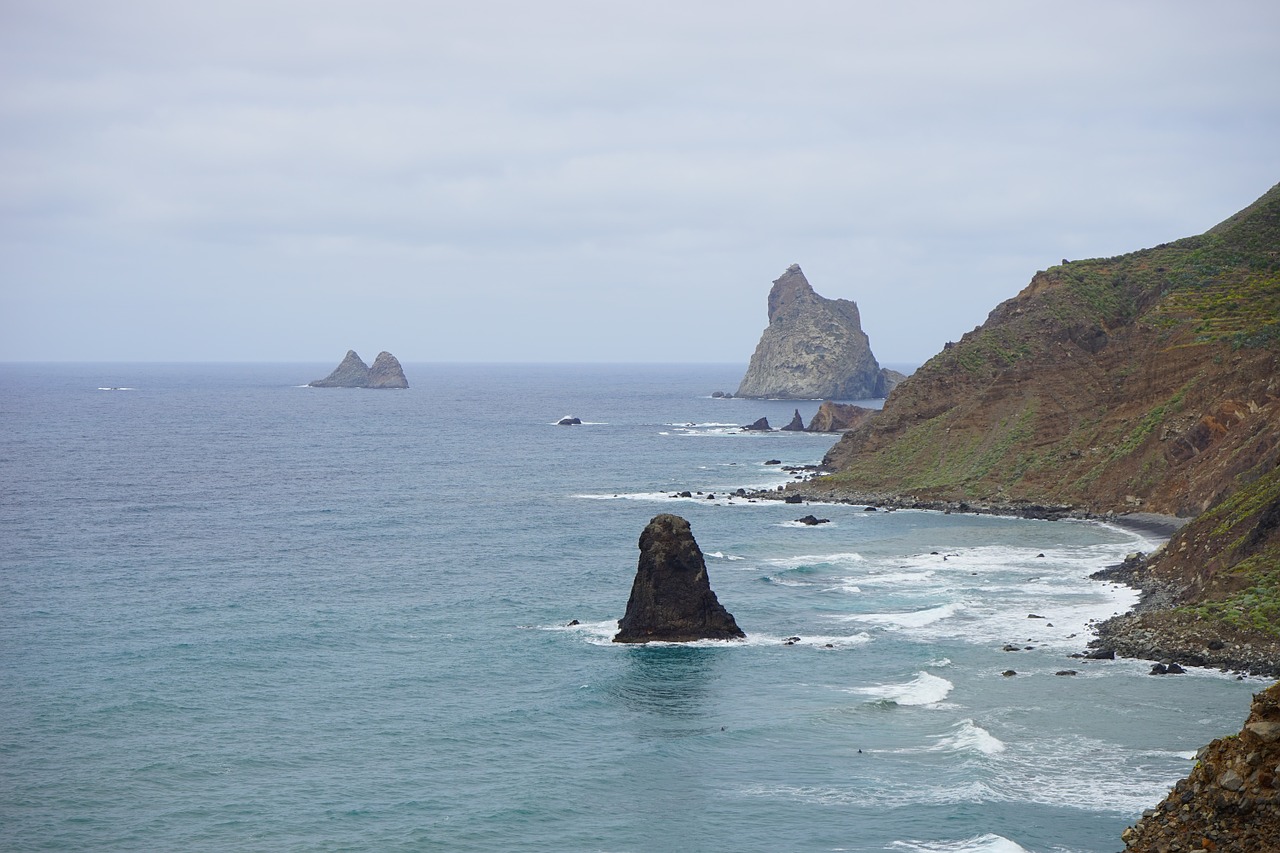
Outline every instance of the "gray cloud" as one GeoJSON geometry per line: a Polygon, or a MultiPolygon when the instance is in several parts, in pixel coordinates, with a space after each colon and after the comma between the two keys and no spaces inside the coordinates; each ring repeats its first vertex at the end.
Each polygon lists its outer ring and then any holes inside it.
{"type": "Polygon", "coordinates": [[[0,359],[330,359],[347,348],[392,350],[404,360],[746,360],[764,321],[764,293],[789,262],[799,262],[822,294],[856,299],[882,361],[922,361],[1060,258],[1110,255],[1201,231],[1248,203],[1280,178],[1274,141],[1280,128],[1280,11],[1261,1],[1209,9],[1197,3],[971,4],[768,3],[698,4],[319,2],[52,2],[0,5],[0,276],[0,359]]]}

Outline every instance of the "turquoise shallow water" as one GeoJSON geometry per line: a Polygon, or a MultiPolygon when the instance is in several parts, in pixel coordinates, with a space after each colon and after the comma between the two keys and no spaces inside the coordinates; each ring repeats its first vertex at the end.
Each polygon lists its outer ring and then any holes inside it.
{"type": "Polygon", "coordinates": [[[332,365],[0,365],[0,377],[0,845],[9,850],[584,850],[1114,851],[1120,831],[1189,769],[1188,756],[1207,740],[1238,728],[1258,684],[1210,672],[1155,679],[1141,661],[1077,662],[1091,621],[1128,607],[1131,593],[1085,579],[1089,572],[1154,543],[1106,525],[743,502],[725,494],[786,477],[764,461],[817,462],[834,437],[790,434],[747,435],[730,428],[764,415],[785,424],[796,403],[710,399],[711,390],[735,388],[741,366],[405,366],[413,388],[399,393],[298,388],[332,365]],[[690,519],[719,597],[749,634],[747,643],[622,648],[608,641],[628,594],[643,524],[665,510],[690,519]],[[793,522],[808,511],[833,521],[814,529],[793,522]],[[566,413],[588,422],[579,428],[553,426],[566,413]]]}

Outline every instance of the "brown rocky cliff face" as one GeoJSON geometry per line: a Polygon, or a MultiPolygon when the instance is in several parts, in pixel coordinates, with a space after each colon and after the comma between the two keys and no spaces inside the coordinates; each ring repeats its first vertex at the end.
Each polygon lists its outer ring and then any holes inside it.
{"type": "Polygon", "coordinates": [[[1255,696],[1248,719],[1238,735],[1215,740],[1198,753],[1197,765],[1187,778],[1179,782],[1164,801],[1121,835],[1130,853],[1178,853],[1209,850],[1224,853],[1262,853],[1280,850],[1280,682],[1255,696]]]}
{"type": "Polygon", "coordinates": [[[841,472],[827,486],[940,500],[1013,504],[1024,502],[1070,505],[1096,512],[1142,510],[1187,516],[1198,514],[1235,488],[1236,478],[1275,464],[1280,449],[1280,186],[1209,234],[1115,258],[1068,263],[1037,274],[1021,293],[997,307],[984,324],[948,346],[891,393],[881,414],[844,436],[824,462],[841,472]]]}

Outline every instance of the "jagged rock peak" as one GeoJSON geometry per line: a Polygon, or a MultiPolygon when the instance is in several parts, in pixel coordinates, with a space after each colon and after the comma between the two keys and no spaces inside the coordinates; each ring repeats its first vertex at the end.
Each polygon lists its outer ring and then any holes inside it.
{"type": "Polygon", "coordinates": [[[311,387],[363,387],[367,385],[369,368],[354,350],[349,350],[341,362],[326,378],[309,382],[311,387]]]}
{"type": "Polygon", "coordinates": [[[381,351],[368,371],[368,388],[383,388],[402,389],[408,387],[408,383],[398,359],[389,352],[381,351]]]}
{"type": "Polygon", "coordinates": [[[842,299],[828,299],[816,294],[798,264],[792,264],[773,284],[768,297],[769,326],[763,332],[737,394],[741,397],[793,399],[859,399],[885,396],[886,379],[870,349],[868,338],[861,328],[859,311],[855,302],[842,299]]]}
{"type": "Polygon", "coordinates": [[[743,639],[745,635],[711,589],[703,555],[694,538],[688,520],[671,514],[661,514],[653,517],[639,538],[640,558],[624,616],[619,622],[619,631],[612,641],[622,643],[642,643],[654,641],[683,642],[706,639],[726,640],[743,639]]]}
{"type": "Polygon", "coordinates": [[[349,350],[337,368],[326,378],[308,383],[312,387],[324,387],[396,389],[407,388],[408,384],[400,364],[394,356],[384,351],[379,354],[372,368],[365,364],[354,350],[349,350]]]}

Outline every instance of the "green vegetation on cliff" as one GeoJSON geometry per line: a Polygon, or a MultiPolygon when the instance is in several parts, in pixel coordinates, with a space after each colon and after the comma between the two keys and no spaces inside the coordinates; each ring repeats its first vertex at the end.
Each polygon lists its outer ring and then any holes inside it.
{"type": "Polygon", "coordinates": [[[893,393],[881,413],[843,438],[827,457],[828,466],[838,471],[824,482],[831,489],[967,502],[1063,504],[1098,512],[1140,509],[1195,516],[1235,489],[1236,477],[1267,468],[1277,457],[1280,408],[1280,189],[1279,184],[1252,205],[1206,233],[1117,257],[1068,262],[1037,274],[1021,293],[997,307],[983,325],[948,346],[893,393]]]}

